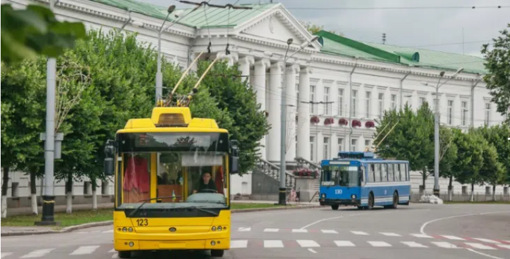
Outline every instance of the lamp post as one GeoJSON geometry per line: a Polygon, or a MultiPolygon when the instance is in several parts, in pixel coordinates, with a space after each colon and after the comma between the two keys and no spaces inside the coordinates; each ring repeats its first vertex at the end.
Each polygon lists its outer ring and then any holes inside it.
{"type": "Polygon", "coordinates": [[[439,162],[440,158],[439,151],[440,147],[439,140],[439,127],[440,119],[439,104],[439,100],[438,89],[452,78],[454,78],[463,71],[463,68],[459,68],[450,78],[440,85],[440,81],[444,76],[445,72],[441,71],[439,75],[440,76],[436,87],[435,115],[434,136],[435,149],[434,162],[434,185],[433,194],[439,198],[439,162]]]}
{"type": "Polygon", "coordinates": [[[317,35],[311,39],[303,43],[298,50],[297,50],[290,55],[287,55],[291,44],[293,41],[292,37],[287,40],[287,46],[285,54],[283,60],[284,65],[283,82],[282,94],[281,105],[281,143],[280,166],[280,175],[279,198],[279,205],[286,205],[286,186],[285,181],[286,163],[285,159],[286,149],[286,104],[286,73],[287,67],[286,65],[287,59],[291,57],[303,49],[318,38],[317,35]]]}
{"type": "MultiPolygon", "coordinates": [[[[167,11],[167,15],[160,28],[158,31],[158,56],[157,63],[156,84],[155,101],[157,105],[158,99],[158,98],[162,98],[163,94],[162,93],[162,84],[163,78],[161,70],[161,35],[165,24],[169,16],[176,9],[175,5],[172,5],[168,7],[167,11]]],[[[175,22],[168,26],[167,28],[175,24],[175,22]]]]}

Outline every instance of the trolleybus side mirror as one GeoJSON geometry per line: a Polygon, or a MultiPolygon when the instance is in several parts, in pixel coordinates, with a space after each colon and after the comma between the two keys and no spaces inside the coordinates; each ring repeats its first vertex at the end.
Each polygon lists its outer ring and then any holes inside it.
{"type": "Polygon", "coordinates": [[[105,152],[104,168],[104,172],[106,176],[109,176],[114,175],[114,160],[115,150],[114,145],[112,140],[108,140],[105,146],[104,152],[105,152]]]}
{"type": "Polygon", "coordinates": [[[239,173],[239,152],[238,141],[236,140],[232,140],[230,141],[231,145],[231,149],[230,166],[230,172],[231,174],[235,174],[239,173]]]}

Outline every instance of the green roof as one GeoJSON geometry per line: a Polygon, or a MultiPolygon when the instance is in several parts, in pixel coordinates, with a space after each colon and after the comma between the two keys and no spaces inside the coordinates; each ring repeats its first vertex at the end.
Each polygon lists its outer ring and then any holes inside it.
{"type": "MultiPolygon", "coordinates": [[[[185,17],[178,21],[179,23],[187,26],[201,28],[211,28],[234,27],[247,21],[272,8],[279,4],[262,4],[258,5],[250,4],[241,5],[241,6],[253,8],[248,10],[242,9],[225,9],[205,7],[203,6],[188,15],[193,8],[186,9],[182,9],[183,13],[180,15],[185,17]]],[[[165,19],[167,12],[167,7],[158,6],[134,0],[92,0],[92,1],[115,7],[136,13],[138,13],[160,19],[165,19]]],[[[168,18],[171,20],[172,16],[168,18]]],[[[173,11],[177,12],[178,10],[173,11]]]]}
{"type": "Polygon", "coordinates": [[[476,73],[485,74],[484,59],[478,57],[445,52],[396,46],[373,43],[365,43],[351,39],[325,31],[319,31],[316,35],[321,36],[320,41],[323,46],[321,50],[323,53],[356,57],[363,59],[401,64],[411,66],[450,70],[454,71],[462,67],[466,73],[476,73]]]}

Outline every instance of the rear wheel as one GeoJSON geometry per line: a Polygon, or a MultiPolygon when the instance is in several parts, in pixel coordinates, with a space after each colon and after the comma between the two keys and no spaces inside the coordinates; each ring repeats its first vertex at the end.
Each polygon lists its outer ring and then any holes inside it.
{"type": "Polygon", "coordinates": [[[339,206],[340,205],[331,205],[332,210],[338,210],[339,206]]]}
{"type": "Polygon", "coordinates": [[[366,207],[370,210],[373,209],[374,205],[374,197],[372,193],[370,193],[368,203],[368,207],[366,207]]]}
{"type": "Polygon", "coordinates": [[[358,210],[362,210],[366,208],[367,207],[361,206],[357,206],[358,210]]]}
{"type": "Polygon", "coordinates": [[[131,258],[131,251],[118,251],[118,257],[123,259],[126,258],[131,258]]]}
{"type": "Polygon", "coordinates": [[[224,253],[224,250],[211,250],[211,257],[223,257],[224,253]]]}
{"type": "Polygon", "coordinates": [[[398,194],[397,192],[394,192],[393,197],[393,203],[391,207],[393,209],[397,209],[399,199],[398,194]]]}

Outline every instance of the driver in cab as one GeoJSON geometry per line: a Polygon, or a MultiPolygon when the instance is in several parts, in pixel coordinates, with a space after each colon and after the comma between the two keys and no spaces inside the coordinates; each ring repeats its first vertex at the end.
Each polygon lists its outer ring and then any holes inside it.
{"type": "Polygon", "coordinates": [[[205,172],[203,173],[198,185],[198,192],[196,189],[192,191],[194,192],[192,193],[216,193],[217,191],[216,185],[212,179],[212,174],[209,172],[205,172]]]}

